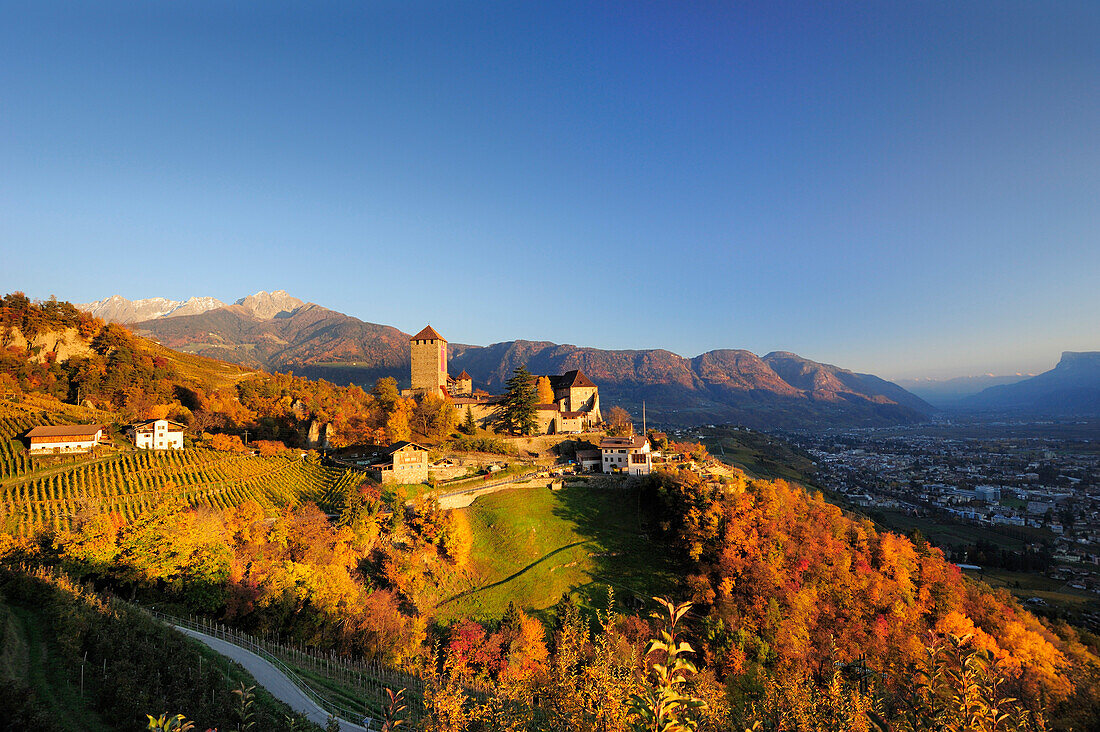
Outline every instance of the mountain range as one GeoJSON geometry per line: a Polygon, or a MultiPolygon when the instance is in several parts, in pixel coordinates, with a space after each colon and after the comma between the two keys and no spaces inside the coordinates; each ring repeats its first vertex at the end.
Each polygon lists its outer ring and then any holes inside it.
{"type": "MultiPolygon", "coordinates": [[[[580,368],[600,386],[602,400],[640,415],[643,402],[651,422],[673,426],[732,421],[756,427],[876,426],[923,421],[934,408],[892,382],[778,351],[761,357],[745,350],[714,350],[689,359],[665,350],[609,350],[537,341],[518,340],[484,346],[449,344],[450,371],[471,373],[476,387],[499,392],[513,369],[524,363],[534,373],[561,373],[580,368]]],[[[143,301],[154,314],[143,320],[123,320],[142,310],[118,297],[79,307],[128,324],[137,334],[155,339],[167,347],[272,371],[292,370],[302,375],[370,386],[379,376],[392,376],[407,384],[409,364],[409,335],[395,328],[365,321],[277,292],[258,294],[192,313],[163,306],[173,301],[143,301]]]]}
{"type": "Polygon", "coordinates": [[[959,406],[973,411],[995,411],[1054,416],[1063,415],[1100,415],[1100,351],[1086,352],[1067,352],[1062,353],[1059,363],[1051,370],[1015,383],[992,386],[961,401],[959,406]]]}
{"type": "Polygon", "coordinates": [[[107,321],[126,324],[157,318],[177,317],[185,315],[199,314],[217,308],[224,307],[225,303],[213,297],[192,297],[185,301],[177,301],[160,297],[135,300],[130,300],[118,295],[90,303],[75,305],[79,308],[107,321]]]}

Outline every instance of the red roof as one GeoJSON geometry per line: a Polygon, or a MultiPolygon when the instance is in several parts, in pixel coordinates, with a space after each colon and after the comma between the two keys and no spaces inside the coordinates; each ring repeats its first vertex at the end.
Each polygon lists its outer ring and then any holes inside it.
{"type": "Polygon", "coordinates": [[[413,336],[411,340],[440,340],[447,341],[439,334],[428,324],[424,329],[417,334],[413,336]]]}
{"type": "Polygon", "coordinates": [[[102,425],[62,425],[58,426],[36,426],[25,435],[29,438],[72,437],[81,436],[93,436],[104,428],[102,425]]]}
{"type": "Polygon", "coordinates": [[[472,380],[472,378],[464,369],[459,376],[458,375],[457,380],[472,380]]]}

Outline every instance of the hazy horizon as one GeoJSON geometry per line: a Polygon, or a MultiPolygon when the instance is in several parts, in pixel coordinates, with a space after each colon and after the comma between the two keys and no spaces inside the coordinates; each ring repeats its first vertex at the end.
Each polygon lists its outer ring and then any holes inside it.
{"type": "Polygon", "coordinates": [[[1100,274],[1100,94],[1100,5],[1088,2],[848,6],[701,3],[696,5],[341,3],[327,5],[109,2],[92,6],[38,4],[8,7],[0,35],[0,289],[86,302],[120,293],[128,298],[213,296],[228,302],[258,290],[278,289],[359,318],[414,331],[429,321],[454,342],[483,344],[522,338],[615,349],[663,348],[688,357],[717,348],[782,351],[895,380],[1046,371],[1067,351],[1095,350],[1100,274]]]}

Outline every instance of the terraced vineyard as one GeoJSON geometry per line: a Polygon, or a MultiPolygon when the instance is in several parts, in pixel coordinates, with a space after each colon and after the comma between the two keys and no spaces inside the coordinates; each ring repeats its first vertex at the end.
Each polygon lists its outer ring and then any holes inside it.
{"type": "Polygon", "coordinates": [[[323,506],[338,494],[339,489],[361,476],[355,471],[324,467],[303,459],[255,456],[206,450],[186,450],[161,452],[135,451],[84,462],[42,475],[6,481],[0,487],[0,510],[3,530],[26,535],[43,528],[67,529],[74,515],[86,511],[111,511],[130,517],[166,498],[180,499],[192,505],[207,505],[224,508],[251,499],[266,507],[292,505],[304,500],[315,501],[323,506]]]}

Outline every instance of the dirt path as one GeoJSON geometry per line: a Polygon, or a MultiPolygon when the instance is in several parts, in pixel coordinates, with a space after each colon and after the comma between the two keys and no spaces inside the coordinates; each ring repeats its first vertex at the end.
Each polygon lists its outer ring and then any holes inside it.
{"type": "MultiPolygon", "coordinates": [[[[275,697],[285,703],[296,711],[304,714],[312,721],[324,727],[328,721],[330,715],[313,701],[288,677],[268,661],[258,655],[224,640],[178,626],[174,626],[181,632],[198,640],[217,652],[239,663],[250,672],[259,684],[275,697]]],[[[340,728],[342,732],[368,732],[366,727],[340,720],[340,728]]]]}

